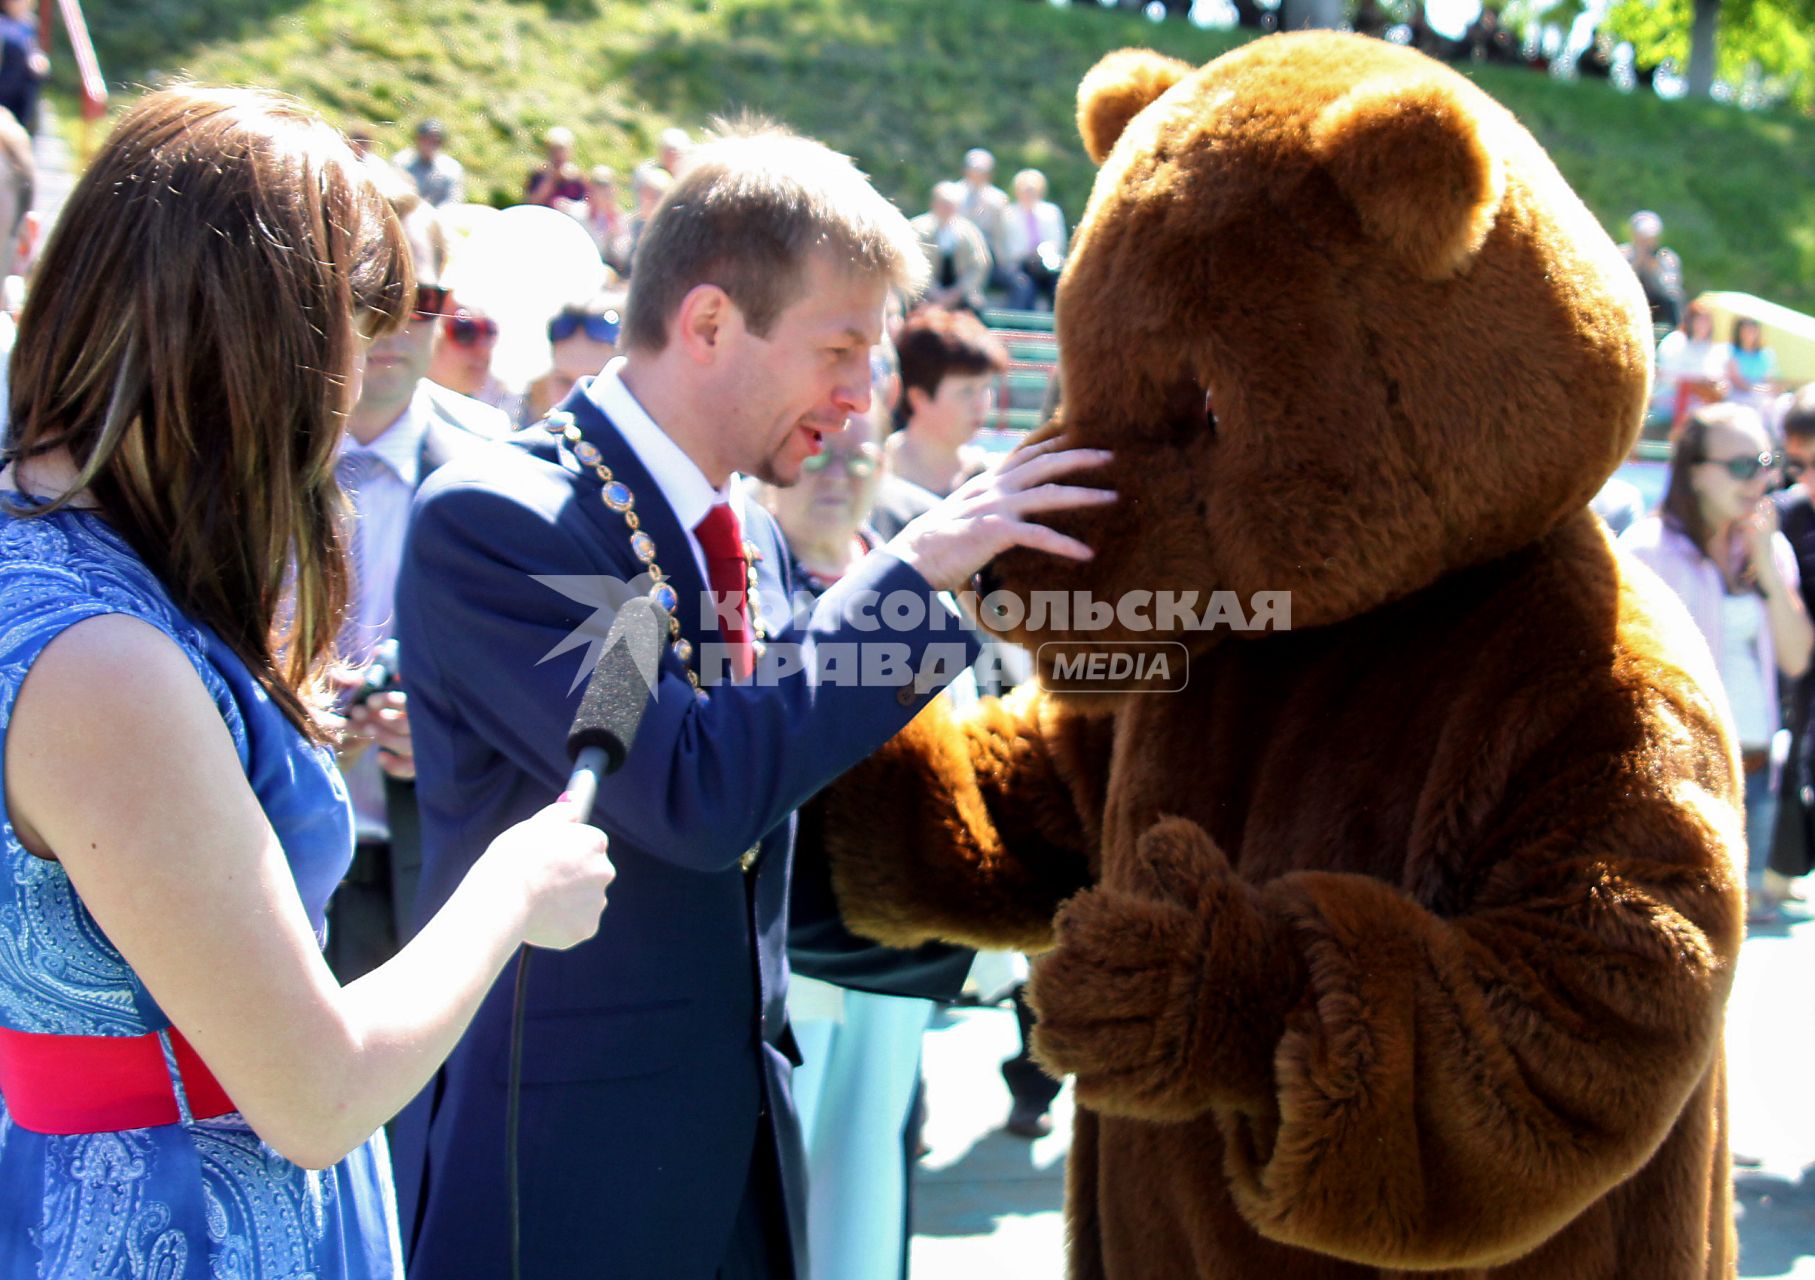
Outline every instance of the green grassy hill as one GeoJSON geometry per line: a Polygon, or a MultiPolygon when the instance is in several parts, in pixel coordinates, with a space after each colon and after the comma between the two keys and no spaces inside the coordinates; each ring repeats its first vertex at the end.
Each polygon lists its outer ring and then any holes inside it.
{"type": "MultiPolygon", "coordinates": [[[[623,171],[653,153],[655,136],[667,125],[701,126],[713,115],[747,107],[773,115],[857,157],[887,194],[917,213],[933,180],[954,175],[966,147],[990,145],[1003,175],[1027,164],[1047,171],[1056,198],[1074,220],[1087,198],[1092,172],[1071,123],[1075,85],[1102,51],[1142,43],[1193,61],[1208,60],[1237,38],[1105,12],[1085,0],[1061,10],[1035,0],[559,0],[85,0],[109,83],[149,84],[170,76],[281,87],[307,98],[344,127],[373,127],[386,150],[406,144],[413,121],[433,113],[450,127],[450,149],[469,166],[472,196],[508,203],[536,155],[538,131],[558,122],[576,130],[582,163],[610,163],[623,171]]],[[[1624,95],[1601,83],[1564,84],[1528,71],[1481,70],[1478,80],[1530,124],[1590,206],[1616,231],[1634,207],[1656,208],[1685,263],[1691,289],[1736,288],[1815,310],[1815,120],[1624,95]]]]}

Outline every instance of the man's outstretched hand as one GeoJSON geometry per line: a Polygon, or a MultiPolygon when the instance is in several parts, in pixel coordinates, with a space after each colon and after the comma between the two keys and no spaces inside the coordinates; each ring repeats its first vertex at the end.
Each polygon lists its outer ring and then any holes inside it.
{"type": "Polygon", "coordinates": [[[1110,451],[1094,449],[1058,450],[1056,438],[1013,452],[1000,467],[973,478],[932,509],[908,524],[888,545],[888,550],[915,569],[937,589],[957,591],[966,585],[975,573],[1008,549],[1024,547],[1078,560],[1089,560],[1094,553],[1089,546],[1030,518],[1040,513],[1104,505],[1117,499],[1114,491],[1061,482],[1064,478],[1106,465],[1112,458],[1110,451]]]}

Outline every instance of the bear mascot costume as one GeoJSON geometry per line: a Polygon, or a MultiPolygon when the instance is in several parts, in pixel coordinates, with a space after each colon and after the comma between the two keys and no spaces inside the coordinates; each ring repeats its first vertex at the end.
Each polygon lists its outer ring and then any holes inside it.
{"type": "Polygon", "coordinates": [[[1108,55],[1080,86],[1079,128],[1100,171],[1058,295],[1064,404],[1031,441],[1113,450],[1098,482],[1120,501],[1052,520],[1096,550],[1084,563],[1016,551],[992,567],[983,621],[1036,652],[1043,680],[961,712],[940,701],[826,795],[827,851],[843,911],[857,929],[897,946],[937,939],[1034,951],[1035,1055],[1075,1079],[1078,1110],[1068,1172],[1068,1266],[1073,1280],[1358,1280],[1407,1275],[1529,1280],[1707,1280],[1735,1273],[1721,1032],[1744,914],[1738,759],[1711,659],[1684,610],[1652,574],[1617,550],[1587,504],[1634,443],[1648,394],[1650,329],[1640,288],[1611,242],[1522,125],[1468,81],[1416,52],[1356,36],[1310,32],[1262,38],[1199,69],[1141,50],[1108,55]],[[1055,677],[1055,654],[1158,647],[1188,656],[1188,675],[1103,687],[1055,677]],[[1240,629],[1211,599],[1289,592],[1289,624],[1240,629]]]}

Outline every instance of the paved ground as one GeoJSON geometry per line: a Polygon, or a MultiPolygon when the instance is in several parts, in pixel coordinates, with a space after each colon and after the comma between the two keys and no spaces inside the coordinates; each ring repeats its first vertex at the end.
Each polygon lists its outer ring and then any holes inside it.
{"type": "Polygon", "coordinates": [[[1760,1163],[1736,1171],[1743,1277],[1786,1277],[1815,1280],[1815,1111],[1810,1088],[1815,1069],[1815,922],[1760,931],[1745,943],[1729,1017],[1728,1047],[1732,1073],[1730,1094],[1735,1152],[1760,1163]]]}
{"type": "Polygon", "coordinates": [[[74,183],[74,160],[69,146],[62,136],[58,119],[53,107],[47,102],[42,102],[39,131],[32,142],[37,170],[34,204],[44,220],[44,234],[48,233],[60,212],[74,183]]]}
{"type": "Polygon", "coordinates": [[[1016,1051],[1016,1020],[1008,1009],[956,1009],[936,1020],[924,1043],[927,1102],[926,1140],[932,1151],[921,1163],[915,1186],[911,1274],[915,1280],[961,1280],[972,1277],[1006,1280],[1062,1275],[1064,1155],[1070,1139],[1071,1098],[1069,1084],[1054,1106],[1054,1134],[1032,1143],[1000,1131],[1010,1102],[998,1065],[1016,1051]]]}
{"type": "MultiPolygon", "coordinates": [[[[940,1018],[925,1039],[930,1154],[918,1173],[911,1263],[913,1280],[1045,1280],[1062,1276],[1062,1196],[1071,1107],[1068,1089],[1055,1108],[1055,1133],[1032,1144],[999,1131],[1009,1100],[996,1064],[1014,1051],[1014,1019],[1006,1009],[965,1009],[940,1018]]],[[[1757,932],[1744,946],[1730,1011],[1729,1040],[1733,1142],[1736,1152],[1759,1163],[1736,1173],[1743,1278],[1815,1280],[1815,1013],[1815,922],[1757,932]]]]}

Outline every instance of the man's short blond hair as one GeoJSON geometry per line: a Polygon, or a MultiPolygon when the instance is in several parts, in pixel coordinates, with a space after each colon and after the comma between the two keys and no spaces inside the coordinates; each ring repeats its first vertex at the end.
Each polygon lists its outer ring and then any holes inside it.
{"type": "Polygon", "coordinates": [[[667,328],[689,291],[702,284],[715,284],[729,296],[753,333],[764,337],[782,312],[800,296],[808,255],[825,252],[856,274],[880,278],[912,295],[925,287],[929,267],[917,237],[906,218],[875,189],[850,159],[817,142],[765,121],[747,120],[723,126],[691,154],[689,167],[670,190],[641,236],[633,266],[624,337],[626,349],[657,352],[667,344],[667,328]]]}

